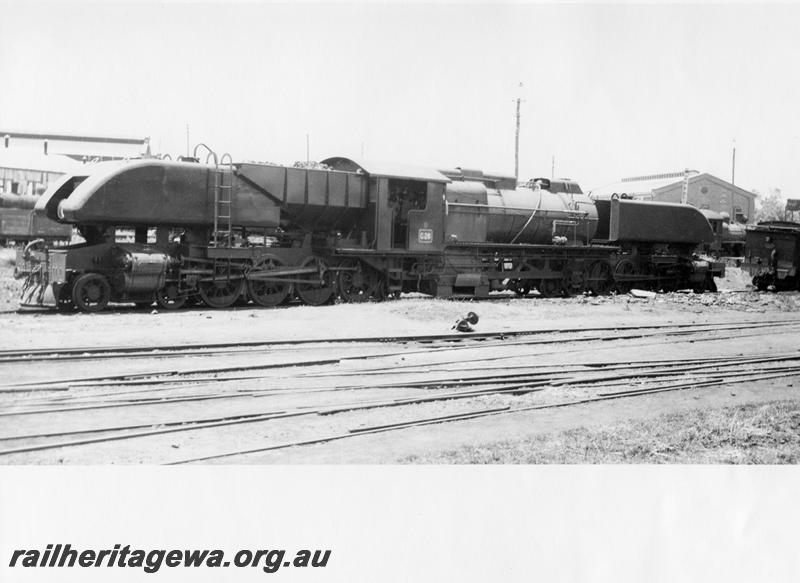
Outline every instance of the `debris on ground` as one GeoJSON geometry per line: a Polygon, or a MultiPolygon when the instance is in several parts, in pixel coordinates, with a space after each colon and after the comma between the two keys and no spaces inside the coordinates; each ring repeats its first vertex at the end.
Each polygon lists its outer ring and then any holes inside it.
{"type": "Polygon", "coordinates": [[[454,329],[460,332],[470,332],[474,330],[472,326],[476,324],[480,320],[477,314],[473,312],[469,312],[466,316],[458,319],[451,329],[454,329]]]}

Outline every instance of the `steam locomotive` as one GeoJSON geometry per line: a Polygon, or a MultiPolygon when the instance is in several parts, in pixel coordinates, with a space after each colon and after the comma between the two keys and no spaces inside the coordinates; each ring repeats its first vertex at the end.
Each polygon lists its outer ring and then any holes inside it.
{"type": "Polygon", "coordinates": [[[702,209],[701,211],[708,220],[712,228],[714,235],[713,241],[703,244],[703,251],[716,257],[739,257],[743,256],[745,252],[746,236],[746,224],[732,221],[727,213],[702,209]]]}
{"type": "Polygon", "coordinates": [[[194,158],[177,160],[145,159],[94,164],[53,184],[35,206],[39,215],[77,228],[85,242],[51,249],[44,245],[29,250],[21,305],[98,311],[111,302],[131,302],[173,309],[198,300],[215,309],[246,301],[270,307],[295,299],[313,306],[339,299],[348,302],[383,299],[412,291],[439,297],[485,297],[494,291],[510,290],[523,297],[535,289],[542,297],[581,292],[600,294],[634,288],[715,290],[714,277],[723,275],[724,266],[692,256],[697,244],[714,239],[708,220],[696,209],[687,205],[619,200],[590,200],[575,182],[538,179],[518,188],[515,178],[459,168],[438,170],[367,162],[340,157],[323,160],[321,168],[301,168],[249,162],[234,163],[228,154],[218,158],[210,149],[205,162],[199,162],[196,149],[194,158]]]}

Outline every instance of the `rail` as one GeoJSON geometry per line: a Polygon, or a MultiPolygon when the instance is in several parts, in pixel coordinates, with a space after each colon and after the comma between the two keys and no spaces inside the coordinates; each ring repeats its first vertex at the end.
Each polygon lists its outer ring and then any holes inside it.
{"type": "MultiPolygon", "coordinates": [[[[314,362],[298,360],[297,348],[290,348],[291,357],[274,362],[204,370],[192,364],[183,371],[171,365],[157,377],[142,373],[101,377],[65,380],[62,365],[54,363],[54,375],[62,385],[43,382],[16,385],[30,394],[8,397],[7,408],[0,410],[4,423],[0,454],[5,463],[17,461],[4,456],[51,451],[45,459],[70,459],[68,452],[82,447],[73,459],[84,460],[109,453],[109,448],[94,450],[85,447],[123,440],[137,442],[124,450],[157,457],[159,463],[186,463],[234,457],[430,425],[650,395],[679,390],[712,390],[716,387],[800,376],[800,351],[667,359],[595,358],[593,362],[561,363],[564,353],[587,351],[574,343],[591,339],[600,342],[592,353],[606,349],[619,353],[622,345],[609,341],[626,340],[625,346],[642,346],[641,337],[650,336],[658,343],[718,341],[721,333],[752,328],[759,336],[795,335],[799,320],[786,322],[778,320],[629,327],[628,333],[618,334],[625,327],[597,328],[589,337],[577,338],[571,334],[582,329],[535,330],[546,337],[522,339],[520,350],[507,351],[516,344],[513,332],[495,333],[497,343],[466,335],[443,338],[443,344],[430,346],[428,336],[413,337],[420,343],[394,355],[443,353],[426,364],[383,360],[392,354],[355,345],[353,355],[343,356],[341,345],[331,350],[331,359],[320,358],[319,346],[309,345],[305,349],[314,362]],[[213,450],[193,449],[191,437],[158,451],[151,446],[153,436],[195,431],[209,437],[216,428],[254,423],[283,424],[259,438],[245,448],[222,444],[213,450]],[[559,347],[551,352],[537,350],[536,355],[557,354],[559,358],[550,363],[538,358],[515,364],[496,360],[532,356],[526,345],[555,342],[559,347]],[[373,417],[357,417],[359,412],[409,406],[408,414],[376,424],[373,417]],[[471,368],[465,368],[465,358],[450,358],[448,350],[478,349],[471,368]],[[220,376],[222,372],[273,369],[270,374],[220,376]],[[65,424],[41,423],[55,412],[64,413],[65,424]],[[206,401],[205,410],[183,408],[178,403],[197,404],[206,401]],[[84,411],[102,408],[103,416],[86,416],[84,411]],[[373,382],[364,379],[368,374],[388,375],[373,382]],[[302,424],[291,425],[291,418],[303,416],[302,424]],[[41,398],[36,391],[57,391],[41,398]],[[435,411],[421,408],[437,402],[435,411]],[[483,398],[493,396],[490,409],[483,398]],[[514,398],[519,395],[532,395],[523,401],[514,398]],[[236,402],[236,412],[225,405],[236,402]],[[297,366],[309,367],[301,374],[297,366]],[[348,360],[345,367],[334,366],[348,360]]],[[[274,343],[262,343],[274,360],[274,343]]],[[[336,341],[364,342],[363,337],[336,341]]],[[[248,358],[256,357],[255,351],[247,350],[248,358]]]]}

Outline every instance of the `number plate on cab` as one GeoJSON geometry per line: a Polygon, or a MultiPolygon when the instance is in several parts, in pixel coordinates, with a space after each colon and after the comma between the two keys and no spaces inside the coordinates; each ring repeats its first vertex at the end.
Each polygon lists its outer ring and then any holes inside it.
{"type": "Polygon", "coordinates": [[[418,242],[424,244],[432,244],[433,240],[433,229],[418,229],[418,242]]]}

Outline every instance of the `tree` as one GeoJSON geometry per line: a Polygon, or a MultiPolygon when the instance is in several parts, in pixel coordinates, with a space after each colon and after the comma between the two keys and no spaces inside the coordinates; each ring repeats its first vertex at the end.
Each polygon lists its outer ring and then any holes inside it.
{"type": "Polygon", "coordinates": [[[784,220],[786,201],[783,197],[780,188],[771,187],[766,194],[760,196],[756,199],[755,222],[767,221],[784,220]]]}

